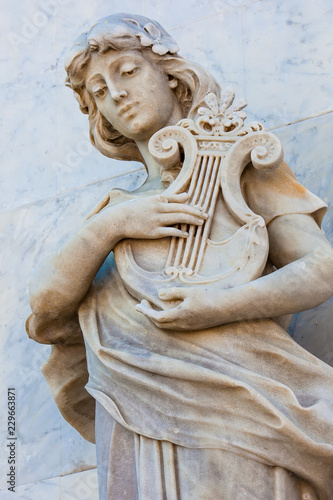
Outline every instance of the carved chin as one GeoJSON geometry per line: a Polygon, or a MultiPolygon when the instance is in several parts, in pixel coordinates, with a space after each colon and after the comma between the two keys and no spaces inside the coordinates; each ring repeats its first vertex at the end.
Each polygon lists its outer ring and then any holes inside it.
{"type": "Polygon", "coordinates": [[[135,140],[143,140],[148,139],[158,130],[160,126],[159,124],[154,127],[154,122],[150,120],[145,121],[138,119],[133,119],[129,125],[123,133],[127,138],[135,140]]]}

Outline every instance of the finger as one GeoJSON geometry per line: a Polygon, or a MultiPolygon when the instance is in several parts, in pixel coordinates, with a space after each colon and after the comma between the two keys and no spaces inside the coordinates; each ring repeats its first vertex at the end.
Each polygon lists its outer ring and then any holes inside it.
{"type": "Polygon", "coordinates": [[[168,197],[164,195],[160,195],[156,198],[160,201],[164,203],[168,203],[169,201],[168,202],[168,197]]]}
{"type": "Polygon", "coordinates": [[[147,316],[150,319],[155,322],[162,323],[162,324],[170,322],[175,320],[179,315],[179,309],[178,311],[174,308],[163,311],[158,311],[152,308],[147,301],[143,300],[141,303],[136,305],[136,310],[147,316]]]}
{"type": "Polygon", "coordinates": [[[154,310],[151,303],[145,299],[142,299],[140,303],[135,306],[135,308],[138,312],[142,313],[143,312],[142,309],[143,308],[154,310]]]}
{"type": "Polygon", "coordinates": [[[186,213],[190,215],[196,216],[204,220],[208,219],[208,215],[198,208],[190,205],[173,203],[169,203],[167,204],[163,204],[160,210],[164,213],[186,213]]]}
{"type": "Polygon", "coordinates": [[[190,327],[190,328],[186,325],[184,325],[178,321],[163,322],[160,322],[152,320],[152,321],[158,328],[166,330],[174,330],[182,332],[186,332],[190,330],[192,331],[194,327],[190,327]]]}
{"type": "Polygon", "coordinates": [[[185,288],[181,287],[173,287],[169,288],[164,288],[159,291],[159,297],[164,300],[171,300],[180,299],[182,300],[186,298],[186,292],[185,288]]]}
{"type": "Polygon", "coordinates": [[[153,308],[152,303],[145,299],[142,299],[141,304],[142,304],[146,307],[148,307],[152,309],[153,310],[155,309],[153,308]]]}
{"type": "Polygon", "coordinates": [[[188,199],[188,193],[184,193],[186,192],[178,194],[172,194],[164,196],[167,198],[167,199],[169,203],[182,203],[187,201],[188,199]]]}
{"type": "Polygon", "coordinates": [[[203,219],[197,216],[179,212],[176,213],[160,214],[160,224],[165,226],[169,225],[182,224],[186,224],[203,225],[204,221],[203,219]]]}
{"type": "Polygon", "coordinates": [[[186,231],[172,227],[163,227],[158,230],[158,236],[161,237],[176,237],[187,238],[189,233],[186,231]]]}

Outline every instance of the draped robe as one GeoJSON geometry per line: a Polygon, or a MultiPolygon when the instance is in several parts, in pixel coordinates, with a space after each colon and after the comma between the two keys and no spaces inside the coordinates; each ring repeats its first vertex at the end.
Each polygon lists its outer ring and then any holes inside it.
{"type": "MultiPolygon", "coordinates": [[[[92,397],[96,400],[96,437],[101,500],[135,499],[154,500],[158,499],[287,500],[330,500],[333,496],[333,369],[313,356],[293,341],[283,328],[272,319],[242,321],[190,332],[171,331],[158,328],[148,318],[136,311],[137,300],[128,293],[120,277],[111,252],[104,263],[79,308],[78,319],[83,336],[63,334],[60,330],[55,337],[46,341],[54,344],[50,359],[43,368],[54,398],[65,418],[89,440],[94,440],[94,404],[92,397]]],[[[326,209],[324,203],[299,184],[287,166],[283,164],[273,173],[256,172],[250,165],[242,176],[242,188],[246,201],[252,210],[263,217],[267,225],[276,217],[290,213],[312,214],[319,225],[326,209]]],[[[43,343],[43,335],[30,331],[31,337],[43,343]]],[[[112,200],[112,191],[100,208],[112,200]]]]}

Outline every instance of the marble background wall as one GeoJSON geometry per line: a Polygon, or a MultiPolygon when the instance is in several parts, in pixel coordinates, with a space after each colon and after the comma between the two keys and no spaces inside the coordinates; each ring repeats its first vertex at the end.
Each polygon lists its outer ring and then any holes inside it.
{"type": "MultiPolygon", "coordinates": [[[[35,344],[25,335],[24,322],[29,313],[28,282],[31,269],[78,228],[84,217],[111,186],[133,188],[145,174],[139,164],[116,162],[103,157],[91,147],[87,137],[87,118],[80,113],[70,90],[64,86],[65,73],[63,69],[65,54],[75,37],[99,18],[118,11],[147,15],[159,21],[176,39],[183,55],[203,65],[223,84],[234,86],[238,96],[247,98],[249,119],[257,118],[280,137],[284,145],[286,159],[304,185],[329,203],[329,212],[323,226],[332,242],[333,158],[333,80],[332,76],[333,48],[332,36],[333,10],[331,0],[159,0],[81,0],[31,0],[24,2],[14,0],[10,3],[3,1],[1,11],[1,129],[1,257],[1,363],[0,498],[71,500],[97,499],[94,446],[84,441],[60,416],[40,371],[40,366],[48,355],[49,347],[35,344]],[[7,455],[6,446],[6,390],[9,385],[17,388],[18,456],[18,487],[16,494],[6,491],[7,455]]],[[[294,317],[290,332],[299,343],[333,366],[332,300],[319,307],[294,317]]]]}

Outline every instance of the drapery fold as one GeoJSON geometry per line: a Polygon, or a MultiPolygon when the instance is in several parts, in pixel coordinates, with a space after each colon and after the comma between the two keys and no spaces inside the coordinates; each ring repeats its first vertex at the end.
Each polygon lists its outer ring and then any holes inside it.
{"type": "MultiPolygon", "coordinates": [[[[61,413],[86,439],[94,440],[94,398],[117,427],[117,434],[126,431],[135,442],[135,461],[130,453],[117,454],[121,443],[110,428],[110,438],[113,436],[112,455],[104,455],[109,468],[114,465],[117,456],[123,467],[126,461],[132,471],[143,474],[144,456],[147,457],[154,449],[182,450],[184,457],[186,451],[208,465],[216,452],[248,461],[259,472],[274,467],[284,482],[288,470],[312,485],[321,500],[330,500],[333,492],[333,369],[298,346],[273,320],[245,321],[205,330],[185,333],[160,330],[144,316],[135,311],[136,301],[125,288],[116,269],[112,253],[101,268],[79,311],[79,321],[86,347],[75,336],[75,343],[69,343],[68,328],[58,332],[53,340],[45,334],[45,343],[54,343],[50,360],[42,368],[61,413]],[[89,371],[88,394],[84,388],[89,371]]],[[[254,212],[262,215],[267,224],[276,217],[290,213],[313,214],[319,225],[327,206],[299,184],[285,163],[272,174],[260,173],[251,168],[246,169],[242,179],[243,195],[254,212]]],[[[30,336],[43,343],[43,332],[34,333],[33,326],[30,327],[30,336]]],[[[177,478],[179,484],[186,475],[186,461],[182,465],[185,475],[177,478]]],[[[137,476],[133,488],[145,479],[137,476]]],[[[192,484],[188,475],[182,487],[192,484]]],[[[105,432],[108,435],[108,427],[104,418],[105,432]]],[[[244,466],[235,461],[235,468],[244,466]]],[[[153,466],[158,467],[158,455],[153,466]]],[[[175,470],[181,474],[179,463],[175,470]]]]}
{"type": "Polygon", "coordinates": [[[115,420],[135,434],[189,448],[218,449],[237,454],[266,465],[285,468],[314,485],[321,499],[328,500],[333,488],[333,370],[299,346],[273,320],[244,321],[201,331],[181,333],[160,330],[135,310],[135,300],[126,292],[110,258],[105,264],[103,276],[93,287],[79,311],[80,324],[85,338],[90,376],[87,389],[115,420]],[[108,333],[111,317],[115,327],[112,337],[108,333]]]}

